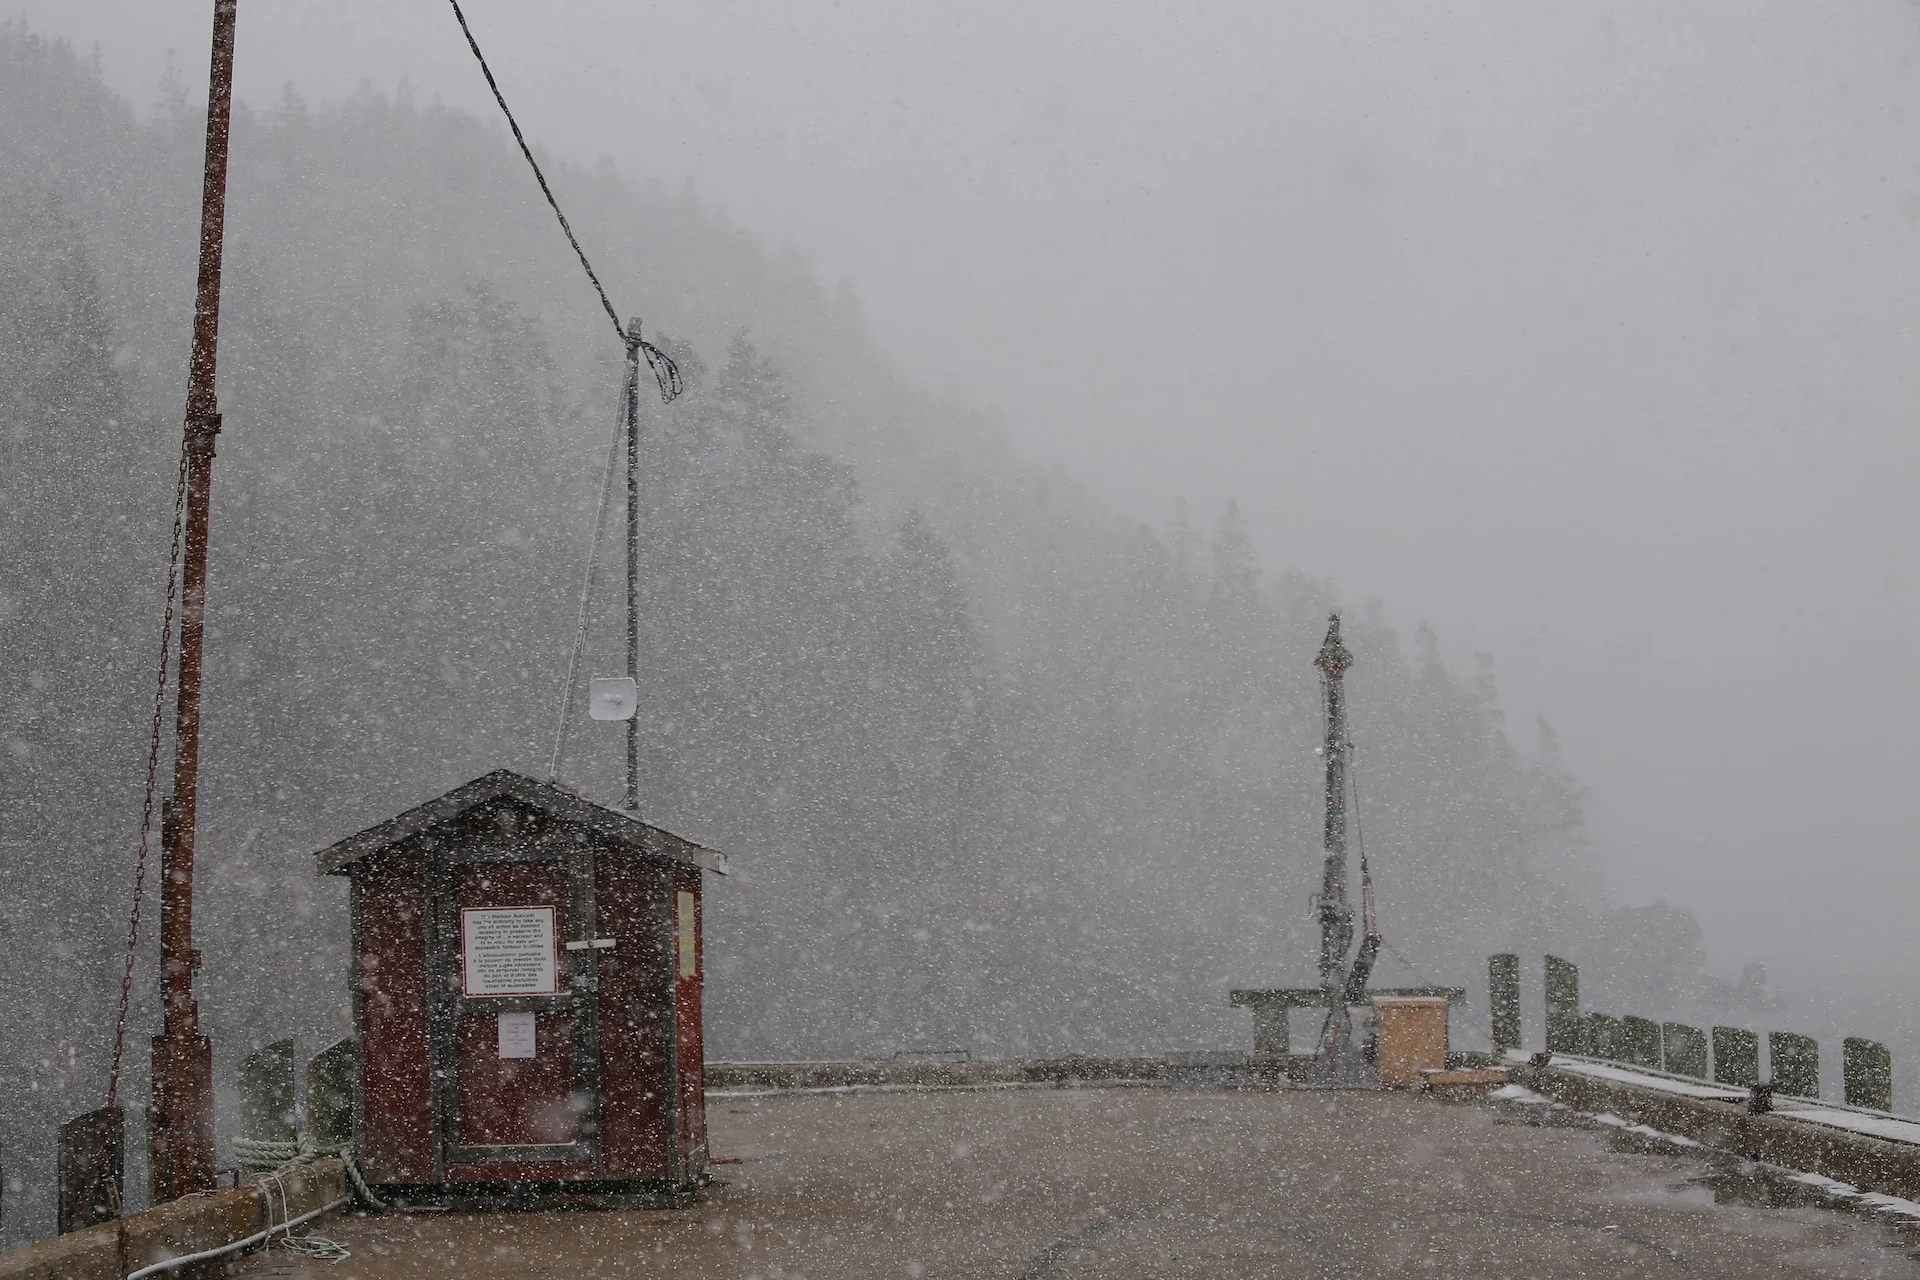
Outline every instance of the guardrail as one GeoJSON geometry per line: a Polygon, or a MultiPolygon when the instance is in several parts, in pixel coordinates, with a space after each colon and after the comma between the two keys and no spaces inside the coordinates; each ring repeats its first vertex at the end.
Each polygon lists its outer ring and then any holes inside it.
{"type": "MultiPolygon", "coordinates": [[[[1760,1034],[1747,1028],[1716,1026],[1705,1029],[1685,1023],[1581,1010],[1578,967],[1570,961],[1548,954],[1544,962],[1545,1048],[1551,1053],[1583,1056],[1744,1089],[1762,1087],[1781,1094],[1817,1100],[1821,1091],[1819,1043],[1811,1036],[1774,1029],[1765,1035],[1767,1072],[1761,1073],[1760,1034]]],[[[1892,1055],[1883,1043],[1847,1036],[1842,1044],[1842,1084],[1846,1106],[1888,1114],[1893,1110],[1892,1055]]],[[[1503,953],[1489,958],[1489,981],[1495,1049],[1521,1049],[1521,999],[1518,956],[1503,953]]]]}

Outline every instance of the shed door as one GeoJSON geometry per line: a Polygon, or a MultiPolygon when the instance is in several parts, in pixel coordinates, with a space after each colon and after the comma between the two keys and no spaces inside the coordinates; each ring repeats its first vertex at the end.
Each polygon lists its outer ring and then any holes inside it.
{"type": "Polygon", "coordinates": [[[591,859],[456,861],[440,874],[432,964],[437,977],[435,1032],[430,1045],[442,1179],[449,1182],[576,1178],[594,1175],[599,1165],[600,1086],[593,939],[594,902],[591,859]]]}

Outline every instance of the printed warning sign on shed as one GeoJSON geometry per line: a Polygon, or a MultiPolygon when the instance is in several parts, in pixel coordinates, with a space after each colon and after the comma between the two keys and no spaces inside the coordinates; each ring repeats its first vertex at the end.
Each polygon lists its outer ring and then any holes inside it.
{"type": "Polygon", "coordinates": [[[461,911],[464,964],[464,994],[470,997],[545,995],[558,994],[555,943],[555,909],[551,906],[472,908],[461,911]]]}

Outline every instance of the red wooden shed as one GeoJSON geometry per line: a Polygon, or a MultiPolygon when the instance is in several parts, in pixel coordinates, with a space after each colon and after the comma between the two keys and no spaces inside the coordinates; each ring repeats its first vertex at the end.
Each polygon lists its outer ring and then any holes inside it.
{"type": "Polygon", "coordinates": [[[707,1157],[703,1086],[701,912],[702,871],[726,872],[726,857],[558,786],[503,770],[488,774],[316,854],[320,871],[350,877],[354,1015],[360,1052],[355,1102],[355,1143],[366,1180],[396,1200],[448,1201],[556,1197],[648,1198],[683,1192],[703,1179],[707,1157]]]}

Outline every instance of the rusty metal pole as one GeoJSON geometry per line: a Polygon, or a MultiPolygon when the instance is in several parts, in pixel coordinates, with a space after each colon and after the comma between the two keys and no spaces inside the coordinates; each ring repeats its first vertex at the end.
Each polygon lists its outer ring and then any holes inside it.
{"type": "Polygon", "coordinates": [[[214,1186],[211,1044],[198,1026],[192,979],[200,961],[192,936],[192,894],[197,812],[198,757],[211,472],[220,420],[216,398],[217,339],[237,0],[215,0],[198,273],[185,421],[186,487],[174,786],[163,827],[161,950],[162,1031],[153,1041],[153,1188],[155,1200],[172,1199],[214,1186]]]}

